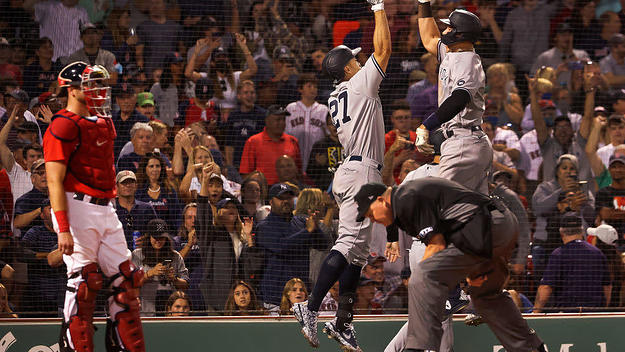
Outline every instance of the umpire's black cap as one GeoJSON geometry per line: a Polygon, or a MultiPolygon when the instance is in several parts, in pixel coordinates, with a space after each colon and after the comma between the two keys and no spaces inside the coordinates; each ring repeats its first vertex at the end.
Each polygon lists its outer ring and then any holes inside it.
{"type": "Polygon", "coordinates": [[[361,222],[365,220],[365,215],[369,209],[370,205],[380,196],[387,190],[387,186],[381,183],[372,182],[374,183],[369,183],[362,186],[355,196],[354,199],[358,206],[358,212],[356,220],[357,222],[361,222]]]}
{"type": "Polygon", "coordinates": [[[322,63],[322,68],[324,72],[338,82],[344,78],[345,73],[344,68],[348,63],[351,59],[355,58],[357,54],[361,51],[361,48],[351,49],[344,45],[339,45],[328,52],[325,57],[322,63]]]}

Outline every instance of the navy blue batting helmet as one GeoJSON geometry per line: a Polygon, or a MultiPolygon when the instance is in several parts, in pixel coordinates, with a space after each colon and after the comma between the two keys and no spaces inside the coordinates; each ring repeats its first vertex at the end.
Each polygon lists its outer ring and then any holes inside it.
{"type": "Polygon", "coordinates": [[[353,59],[361,50],[361,48],[351,49],[344,45],[339,45],[328,52],[325,57],[322,63],[322,68],[324,72],[333,78],[337,82],[343,80],[345,73],[344,68],[352,58],[353,59]]]}
{"type": "Polygon", "coordinates": [[[441,36],[441,41],[446,45],[450,45],[455,43],[467,41],[473,43],[477,41],[481,33],[481,26],[480,19],[474,14],[468,11],[460,9],[456,9],[451,13],[448,19],[441,19],[442,22],[452,28],[450,32],[441,36]]]}

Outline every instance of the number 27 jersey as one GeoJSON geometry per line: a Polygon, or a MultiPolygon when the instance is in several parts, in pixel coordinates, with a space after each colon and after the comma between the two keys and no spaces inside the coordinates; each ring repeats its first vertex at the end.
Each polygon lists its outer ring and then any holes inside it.
{"type": "Polygon", "coordinates": [[[386,76],[372,54],[361,70],[354,75],[350,80],[341,82],[331,94],[328,103],[332,121],[338,132],[338,138],[343,148],[343,152],[346,158],[353,156],[360,156],[374,160],[382,165],[384,154],[384,121],[381,101],[378,94],[380,83],[386,76]]]}

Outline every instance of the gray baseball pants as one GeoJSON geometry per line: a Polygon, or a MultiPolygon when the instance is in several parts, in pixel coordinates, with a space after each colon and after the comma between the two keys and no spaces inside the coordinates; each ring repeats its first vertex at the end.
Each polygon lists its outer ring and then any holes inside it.
{"type": "Polygon", "coordinates": [[[492,145],[483,131],[472,131],[468,129],[460,128],[453,128],[453,135],[444,141],[441,146],[441,155],[440,162],[439,177],[454,181],[470,189],[483,194],[488,194],[488,174],[492,167],[493,155],[492,145]]]}
{"type": "MultiPolygon", "coordinates": [[[[542,341],[528,325],[512,300],[502,289],[508,276],[507,263],[515,244],[518,231],[518,223],[514,215],[507,209],[502,212],[498,210],[491,211],[491,226],[493,242],[493,258],[489,259],[465,254],[451,244],[445,249],[418,264],[416,270],[412,272],[409,284],[409,314],[407,348],[438,351],[443,333],[441,322],[444,316],[445,302],[451,289],[467,277],[473,278],[486,274],[488,278],[481,287],[471,287],[469,293],[475,308],[508,352],[530,352],[540,347],[542,341]]],[[[479,214],[475,216],[487,216],[479,214]]]]}

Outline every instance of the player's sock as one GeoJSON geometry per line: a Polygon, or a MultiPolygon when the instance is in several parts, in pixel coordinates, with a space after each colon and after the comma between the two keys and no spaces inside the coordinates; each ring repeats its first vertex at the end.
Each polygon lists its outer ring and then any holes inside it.
{"type": "Polygon", "coordinates": [[[318,311],[324,297],[337,280],[340,278],[348,264],[344,256],[339,252],[335,250],[331,250],[321,266],[318,278],[310,296],[308,302],[308,309],[314,312],[318,311]]]}

